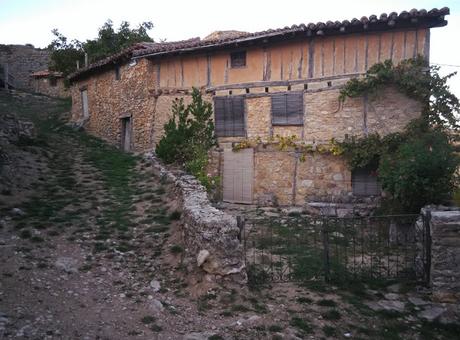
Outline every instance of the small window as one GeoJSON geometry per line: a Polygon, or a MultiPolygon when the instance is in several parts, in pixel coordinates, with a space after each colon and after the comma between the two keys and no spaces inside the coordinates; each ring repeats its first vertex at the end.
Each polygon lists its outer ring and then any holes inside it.
{"type": "Polygon", "coordinates": [[[234,52],[230,54],[231,60],[231,68],[235,68],[244,67],[246,66],[246,51],[241,51],[239,52],[234,52]]]}
{"type": "Polygon", "coordinates": [[[218,137],[245,137],[244,108],[244,98],[240,96],[234,96],[232,97],[216,97],[214,100],[215,122],[215,130],[218,137]]]}
{"type": "Polygon", "coordinates": [[[352,175],[352,183],[353,195],[358,196],[380,196],[381,192],[381,187],[379,183],[376,170],[368,168],[361,168],[353,170],[352,175]]]}
{"type": "Polygon", "coordinates": [[[120,80],[120,67],[121,66],[117,65],[115,67],[115,80],[120,80]]]}
{"type": "Polygon", "coordinates": [[[299,92],[292,92],[290,93],[284,93],[276,94],[271,97],[272,121],[272,125],[303,125],[303,93],[299,92]]]}
{"type": "Polygon", "coordinates": [[[49,80],[49,83],[51,87],[56,87],[57,85],[57,79],[55,77],[51,77],[49,80]]]}

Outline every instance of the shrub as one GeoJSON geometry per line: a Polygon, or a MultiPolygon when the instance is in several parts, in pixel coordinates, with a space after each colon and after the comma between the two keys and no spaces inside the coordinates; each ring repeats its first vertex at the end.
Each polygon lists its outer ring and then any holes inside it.
{"type": "Polygon", "coordinates": [[[401,212],[417,212],[426,204],[432,203],[436,204],[443,203],[449,200],[453,193],[457,179],[455,173],[459,162],[447,134],[441,130],[433,130],[410,137],[399,146],[396,152],[382,155],[379,168],[379,178],[383,189],[391,194],[391,204],[393,212],[397,212],[395,207],[400,207],[401,212]]]}
{"type": "Polygon", "coordinates": [[[170,164],[175,163],[185,167],[186,170],[197,178],[208,190],[216,185],[216,179],[207,174],[206,169],[208,162],[208,150],[217,143],[214,133],[214,125],[212,119],[213,112],[211,104],[203,100],[199,91],[194,87],[192,94],[192,102],[187,106],[185,106],[182,98],[174,102],[172,109],[173,115],[169,121],[164,126],[165,133],[163,137],[156,146],[156,154],[165,162],[170,164]]]}
{"type": "Polygon", "coordinates": [[[389,134],[383,138],[376,134],[359,138],[353,137],[337,144],[352,169],[368,167],[377,169],[378,177],[387,196],[382,204],[381,213],[397,213],[418,212],[422,206],[432,203],[443,203],[450,199],[455,190],[457,179],[456,171],[459,161],[451,142],[451,132],[460,130],[458,116],[460,105],[458,98],[450,92],[447,82],[455,73],[443,77],[438,74],[439,67],[431,66],[422,57],[406,60],[395,66],[390,60],[375,65],[369,69],[364,77],[350,80],[341,91],[340,100],[350,97],[376,95],[383,86],[393,85],[408,96],[417,100],[422,104],[421,117],[410,122],[403,132],[389,134]]]}

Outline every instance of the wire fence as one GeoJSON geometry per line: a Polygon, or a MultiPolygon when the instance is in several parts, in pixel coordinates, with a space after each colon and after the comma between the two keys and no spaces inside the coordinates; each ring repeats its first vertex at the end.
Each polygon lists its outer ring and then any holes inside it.
{"type": "Polygon", "coordinates": [[[431,242],[427,218],[416,215],[395,215],[389,216],[343,218],[294,216],[264,218],[244,221],[244,244],[248,271],[250,280],[260,280],[276,282],[319,280],[370,279],[404,279],[420,281],[426,281],[429,276],[431,242]]]}

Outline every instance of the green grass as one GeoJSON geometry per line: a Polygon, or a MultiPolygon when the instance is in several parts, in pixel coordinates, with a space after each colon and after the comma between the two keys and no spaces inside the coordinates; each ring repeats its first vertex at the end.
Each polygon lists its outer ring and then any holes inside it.
{"type": "Polygon", "coordinates": [[[174,245],[170,247],[170,251],[172,254],[176,254],[176,255],[181,253],[185,250],[179,245],[174,245]]]}
{"type": "Polygon", "coordinates": [[[152,316],[148,315],[146,316],[144,316],[141,320],[142,323],[145,324],[150,324],[155,322],[156,320],[156,318],[152,316]]]}
{"type": "Polygon", "coordinates": [[[269,326],[268,330],[271,332],[277,333],[275,332],[281,332],[283,329],[283,327],[279,325],[274,324],[274,325],[269,326]]]}
{"type": "Polygon", "coordinates": [[[296,316],[297,317],[293,317],[290,322],[290,325],[298,329],[307,334],[309,334],[313,332],[313,329],[311,325],[307,320],[296,316]]]}
{"type": "Polygon", "coordinates": [[[328,337],[336,337],[337,333],[337,331],[335,327],[327,325],[324,325],[322,329],[325,336],[328,337]]]}
{"type": "Polygon", "coordinates": [[[335,309],[332,309],[328,311],[321,314],[323,318],[323,319],[328,320],[337,320],[341,319],[341,315],[339,311],[335,309]]]}
{"type": "Polygon", "coordinates": [[[337,304],[334,300],[328,299],[322,299],[317,301],[317,305],[321,306],[330,307],[336,307],[337,305],[337,304]]]}
{"type": "Polygon", "coordinates": [[[299,303],[302,304],[310,304],[314,301],[313,300],[307,297],[299,297],[295,300],[299,303]]]}

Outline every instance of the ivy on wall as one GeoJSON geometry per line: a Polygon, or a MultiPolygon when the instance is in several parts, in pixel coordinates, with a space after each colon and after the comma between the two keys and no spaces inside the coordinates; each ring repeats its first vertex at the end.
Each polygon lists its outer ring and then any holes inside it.
{"type": "Polygon", "coordinates": [[[450,92],[447,82],[455,73],[444,76],[439,75],[439,67],[429,65],[423,57],[419,56],[394,65],[391,60],[376,64],[369,69],[363,77],[352,79],[341,89],[339,99],[342,103],[349,97],[367,96],[371,98],[378,96],[384,87],[393,86],[409,97],[419,101],[422,106],[420,118],[411,121],[402,132],[389,134],[383,137],[376,133],[361,137],[353,136],[341,141],[331,140],[329,144],[317,145],[298,141],[296,136],[283,137],[278,135],[264,142],[260,137],[244,140],[234,145],[233,150],[237,151],[246,148],[251,148],[261,145],[275,145],[280,150],[293,149],[301,154],[300,160],[304,161],[307,154],[319,153],[344,156],[351,170],[363,168],[375,169],[384,190],[388,194],[382,205],[385,213],[417,212],[424,205],[430,203],[444,203],[449,200],[458,183],[456,171],[460,163],[452,143],[460,129],[459,119],[460,106],[458,98],[450,92]]]}
{"type": "Polygon", "coordinates": [[[406,60],[395,66],[390,60],[374,65],[362,78],[350,80],[341,90],[339,98],[342,102],[348,97],[367,96],[379,96],[379,90],[386,86],[394,86],[409,97],[418,100],[422,106],[421,117],[410,122],[402,132],[390,134],[382,137],[377,134],[360,137],[352,137],[338,143],[351,169],[370,167],[376,169],[381,186],[388,195],[382,205],[384,213],[418,212],[421,207],[430,203],[446,203],[450,199],[458,184],[456,171],[460,163],[452,143],[460,127],[458,117],[460,106],[458,98],[450,92],[447,82],[455,73],[444,76],[439,75],[439,66],[429,66],[426,60],[420,56],[413,59],[406,60]]]}

